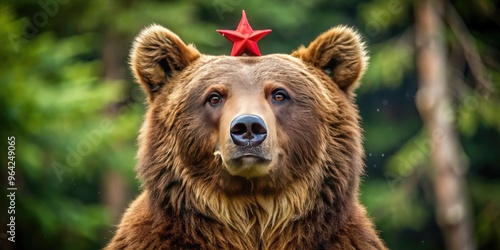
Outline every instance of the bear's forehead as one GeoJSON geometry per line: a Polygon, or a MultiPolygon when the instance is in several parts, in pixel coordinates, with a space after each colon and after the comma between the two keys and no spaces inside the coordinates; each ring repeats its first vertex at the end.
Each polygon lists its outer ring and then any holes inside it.
{"type": "Polygon", "coordinates": [[[273,81],[286,81],[292,79],[298,80],[312,73],[308,71],[308,67],[299,60],[289,55],[275,54],[257,57],[243,56],[236,57],[228,56],[203,56],[196,67],[191,73],[196,76],[197,80],[204,81],[227,82],[237,81],[246,83],[252,85],[258,83],[273,81]]]}
{"type": "Polygon", "coordinates": [[[204,55],[202,60],[207,63],[224,64],[228,63],[232,64],[253,65],[258,65],[271,63],[274,64],[279,64],[288,65],[293,62],[295,63],[299,62],[299,60],[289,55],[281,54],[270,54],[272,55],[256,56],[212,56],[204,55]]]}

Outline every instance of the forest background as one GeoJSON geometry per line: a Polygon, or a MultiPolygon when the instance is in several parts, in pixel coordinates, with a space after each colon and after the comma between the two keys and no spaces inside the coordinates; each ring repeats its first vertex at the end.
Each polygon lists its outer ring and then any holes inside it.
{"type": "Polygon", "coordinates": [[[236,28],[244,8],[253,29],[273,29],[272,33],[259,42],[262,54],[289,53],[302,44],[306,45],[325,30],[340,24],[353,26],[364,36],[371,58],[368,70],[357,93],[357,101],[363,121],[366,170],[361,189],[361,198],[387,246],[392,249],[455,249],[457,243],[464,249],[500,249],[500,102],[497,90],[500,85],[500,19],[499,2],[491,0],[420,1],[392,0],[361,1],[319,0],[244,1],[240,0],[183,1],[93,0],[9,0],[0,2],[0,166],[1,190],[0,207],[0,249],[95,249],[103,247],[110,238],[122,212],[140,190],[134,172],[137,134],[145,111],[144,94],[129,72],[127,61],[131,43],[140,30],[151,23],[163,25],[176,33],[187,43],[193,43],[203,54],[230,54],[231,44],[214,30],[236,28]],[[10,224],[8,187],[16,186],[15,211],[15,243],[8,241],[10,224]],[[15,158],[9,158],[9,137],[15,137],[15,158]],[[14,179],[9,179],[8,161],[16,161],[14,179]]]}

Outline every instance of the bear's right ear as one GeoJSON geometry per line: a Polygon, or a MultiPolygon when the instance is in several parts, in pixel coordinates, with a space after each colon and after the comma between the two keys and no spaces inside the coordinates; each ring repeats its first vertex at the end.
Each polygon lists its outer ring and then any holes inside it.
{"type": "Polygon", "coordinates": [[[191,63],[200,57],[200,53],[194,47],[186,45],[176,34],[161,26],[157,25],[151,25],[143,30],[136,38],[131,50],[130,57],[131,68],[135,77],[145,90],[148,96],[148,100],[152,101],[163,85],[167,83],[175,72],[181,71],[191,63]]]}

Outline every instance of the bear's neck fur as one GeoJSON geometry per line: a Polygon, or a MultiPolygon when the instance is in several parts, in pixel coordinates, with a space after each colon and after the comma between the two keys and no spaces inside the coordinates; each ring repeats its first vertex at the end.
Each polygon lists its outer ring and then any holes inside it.
{"type": "MultiPolygon", "coordinates": [[[[353,197],[342,197],[333,202],[331,195],[336,192],[325,183],[322,188],[328,188],[319,195],[314,194],[312,190],[306,193],[293,192],[272,196],[254,195],[243,198],[233,199],[224,194],[210,191],[206,193],[197,195],[189,191],[199,187],[184,187],[173,183],[166,195],[159,195],[165,191],[147,190],[149,205],[152,210],[153,219],[160,225],[169,225],[164,221],[166,217],[176,217],[179,223],[185,226],[183,230],[190,239],[201,239],[200,242],[205,242],[209,239],[217,239],[213,242],[223,242],[226,238],[232,241],[227,245],[234,249],[257,249],[278,249],[282,249],[290,243],[282,241],[300,238],[327,241],[330,234],[339,230],[349,221],[349,217],[355,214],[357,207],[353,197]],[[316,225],[316,228],[304,229],[301,225],[312,225],[316,225]],[[201,227],[207,229],[201,234],[197,229],[201,227]],[[322,232],[329,232],[323,236],[322,232]]],[[[312,249],[317,242],[303,242],[305,249],[312,249]]]]}

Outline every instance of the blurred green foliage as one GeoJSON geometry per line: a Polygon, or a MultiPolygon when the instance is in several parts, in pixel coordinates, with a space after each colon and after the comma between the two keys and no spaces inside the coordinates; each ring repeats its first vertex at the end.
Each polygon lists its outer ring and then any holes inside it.
{"type": "MultiPolygon", "coordinates": [[[[415,65],[414,23],[412,2],[395,0],[359,1],[298,0],[274,1],[254,0],[172,1],[22,0],[0,3],[0,108],[1,138],[16,136],[16,244],[9,244],[4,236],[0,238],[2,249],[94,249],[102,247],[108,241],[117,219],[107,205],[108,172],[117,172],[128,185],[125,199],[130,200],[138,191],[138,184],[134,178],[136,138],[144,112],[144,97],[128,73],[127,54],[134,36],[147,24],[158,23],[176,32],[185,42],[195,44],[203,54],[229,54],[230,44],[214,30],[235,28],[244,8],[254,29],[272,28],[273,32],[259,43],[262,54],[290,52],[302,44],[306,45],[320,33],[337,24],[353,25],[365,36],[371,57],[370,65],[357,96],[365,132],[366,170],[361,197],[383,238],[391,249],[443,249],[443,240],[435,220],[431,170],[429,160],[430,144],[415,106],[415,94],[418,86],[415,65]]],[[[500,249],[500,243],[500,154],[500,124],[499,99],[497,93],[481,94],[476,90],[468,66],[463,66],[454,72],[462,80],[450,83],[454,104],[450,112],[464,150],[463,161],[468,163],[468,194],[474,218],[474,233],[479,249],[500,249]]],[[[499,58],[500,34],[495,16],[498,12],[498,3],[491,0],[472,2],[461,0],[449,2],[463,18],[479,50],[486,68],[486,79],[498,90],[500,78],[499,58]]],[[[2,225],[7,224],[6,211],[2,211],[2,225]]],[[[0,151],[5,157],[7,149],[5,141],[0,151]]],[[[0,171],[1,180],[6,180],[6,169],[0,171]]],[[[5,195],[0,207],[7,208],[5,195]]],[[[450,47],[454,39],[450,36],[450,47]]]]}

